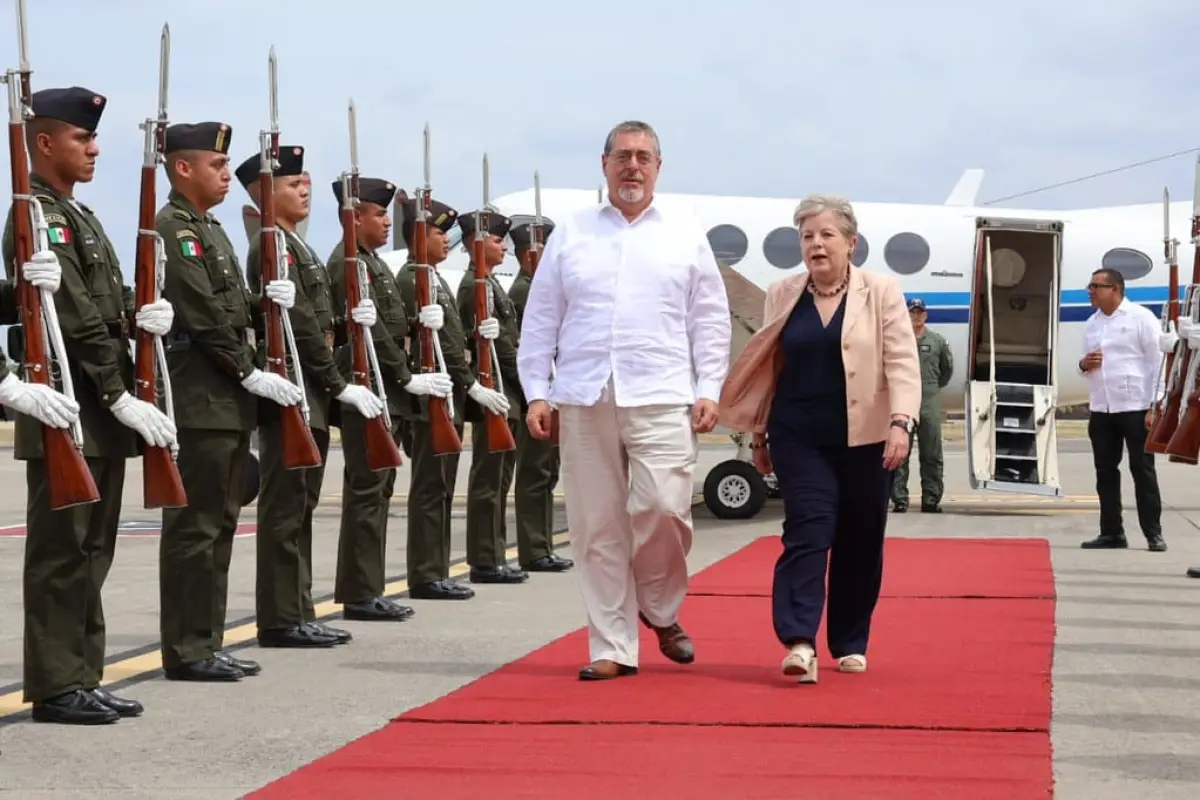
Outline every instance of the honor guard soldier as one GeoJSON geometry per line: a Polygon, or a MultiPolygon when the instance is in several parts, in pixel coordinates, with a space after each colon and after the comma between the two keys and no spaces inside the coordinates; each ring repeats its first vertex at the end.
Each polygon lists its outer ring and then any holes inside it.
{"type": "MultiPolygon", "coordinates": [[[[65,344],[83,432],[83,453],[100,495],[100,501],[51,511],[40,424],[33,418],[19,414],[15,422],[15,457],[26,462],[27,522],[24,574],[24,696],[36,721],[76,724],[100,724],[143,713],[140,703],[116,697],[100,688],[105,656],[105,621],[100,594],[114,556],[126,470],[126,459],[139,455],[139,437],[156,447],[174,446],[177,432],[167,416],[156,407],[135,397],[131,350],[132,291],[124,285],[117,255],[97,216],[74,197],[75,185],[92,181],[97,157],[96,131],[107,99],[82,87],[45,89],[32,95],[33,118],[26,124],[26,141],[31,163],[31,189],[45,216],[50,247],[22,266],[25,277],[43,286],[62,280],[56,292],[58,322],[65,344]]],[[[170,329],[172,314],[170,303],[160,300],[138,310],[137,326],[158,336],[170,329]]],[[[3,236],[3,256],[10,279],[16,266],[11,208],[3,236]]],[[[10,354],[19,362],[23,353],[10,354]]]]}
{"type": "MultiPolygon", "coordinates": [[[[304,147],[280,146],[278,167],[273,170],[274,215],[286,245],[278,250],[285,261],[287,278],[297,288],[295,305],[288,312],[308,399],[310,427],[323,463],[306,469],[285,470],[278,406],[268,401],[259,404],[259,454],[261,481],[257,510],[256,615],[259,647],[325,647],[351,641],[351,633],[316,622],[311,592],[313,515],[320,498],[329,446],[329,429],[332,399],[354,407],[359,413],[372,418],[382,413],[382,402],[367,389],[346,383],[333,361],[333,346],[336,323],[329,277],[324,264],[296,230],[310,212],[310,189],[303,170],[304,147]]],[[[234,174],[257,206],[261,202],[259,191],[261,156],[258,152],[239,165],[234,174]]],[[[253,294],[262,292],[261,237],[252,235],[246,264],[248,285],[253,294]]],[[[275,274],[273,265],[266,265],[270,275],[275,274]]]]}
{"type": "Polygon", "coordinates": [[[943,452],[940,392],[949,382],[953,373],[953,359],[949,345],[940,334],[927,328],[927,311],[925,302],[917,297],[908,301],[908,308],[917,343],[922,383],[922,398],[918,423],[910,436],[909,454],[896,470],[892,495],[893,510],[900,513],[907,511],[909,503],[908,487],[909,463],[912,453],[911,440],[914,436],[917,440],[921,489],[921,512],[941,513],[940,503],[943,493],[943,452]]]}
{"type": "MultiPolygon", "coordinates": [[[[512,483],[515,460],[515,451],[489,453],[485,409],[472,400],[467,400],[463,418],[472,424],[472,454],[467,486],[466,545],[472,583],[521,583],[528,579],[527,573],[506,564],[507,536],[507,499],[512,483]]],[[[483,339],[493,344],[498,364],[498,378],[508,401],[507,424],[515,439],[524,401],[520,390],[516,364],[518,326],[516,309],[491,271],[504,260],[506,253],[505,239],[513,221],[507,216],[490,211],[483,247],[488,286],[492,295],[492,317],[481,321],[478,326],[483,339]]],[[[479,352],[478,339],[474,334],[476,327],[475,293],[477,282],[473,248],[472,261],[462,276],[457,293],[458,310],[465,334],[464,346],[474,366],[491,357],[489,351],[479,352]]],[[[476,214],[468,213],[458,217],[463,242],[470,246],[476,232],[476,214]]]]}
{"type": "MultiPolygon", "coordinates": [[[[413,615],[413,609],[384,597],[387,526],[397,470],[372,471],[368,465],[365,427],[361,416],[346,408],[341,416],[342,446],[345,461],[335,596],[335,602],[342,602],[344,619],[371,621],[403,621],[413,615]]],[[[369,327],[388,398],[393,438],[399,443],[400,429],[412,405],[405,395],[446,397],[453,387],[447,375],[412,375],[409,369],[403,339],[410,325],[392,271],[376,252],[388,242],[391,223],[387,212],[396,194],[395,185],[382,179],[359,178],[359,201],[355,209],[358,256],[366,265],[367,280],[360,285],[369,295],[351,315],[353,322],[369,327]]],[[[328,261],[333,285],[334,307],[340,310],[346,308],[346,263],[342,243],[337,244],[328,261]]],[[[338,364],[347,379],[351,373],[351,356],[343,325],[338,330],[338,364]]],[[[340,208],[344,198],[341,180],[333,181],[333,192],[340,208]]]]}
{"type": "MultiPolygon", "coordinates": [[[[160,549],[160,607],[163,669],[169,680],[234,681],[261,671],[258,663],[233,657],[223,651],[228,575],[251,436],[257,425],[257,397],[282,405],[296,405],[302,398],[297,385],[255,366],[255,325],[260,316],[258,299],[248,291],[242,269],[231,241],[210,210],[225,200],[231,179],[228,154],[232,131],[226,123],[175,124],[166,129],[165,166],[171,190],[155,221],[166,247],[164,296],[175,305],[175,324],[166,346],[180,444],[178,465],[190,501],[186,507],[164,510],[160,549]]],[[[295,290],[290,280],[268,282],[265,294],[285,310],[293,307],[295,290]]]]}
{"type": "MultiPolygon", "coordinates": [[[[406,450],[411,454],[411,478],[408,502],[408,535],[407,576],[411,598],[462,600],[473,598],[474,589],[448,579],[451,547],[451,515],[459,458],[458,454],[435,455],[427,405],[423,398],[415,399],[406,450]]],[[[507,414],[509,402],[503,395],[480,385],[467,362],[465,348],[466,336],[454,297],[446,281],[433,269],[429,281],[436,302],[417,310],[416,285],[417,265],[413,260],[416,213],[416,200],[405,201],[402,231],[409,259],[396,277],[410,321],[410,363],[415,370],[422,362],[418,324],[435,331],[446,369],[454,384],[455,426],[461,439],[463,425],[461,413],[466,396],[507,414]]],[[[426,242],[429,265],[435,267],[448,256],[448,232],[459,216],[452,207],[431,198],[426,242]]]]}
{"type": "MultiPolygon", "coordinates": [[[[519,564],[523,569],[533,572],[558,572],[570,569],[574,562],[555,553],[553,549],[554,491],[558,482],[560,464],[558,447],[549,441],[531,437],[527,425],[521,424],[517,426],[517,445],[513,486],[519,564]]],[[[508,232],[514,245],[515,255],[522,268],[513,281],[508,294],[516,311],[519,328],[534,274],[525,267],[527,256],[534,247],[532,223],[521,223],[508,232]]],[[[554,229],[554,222],[543,218],[543,242],[554,229]]],[[[522,394],[521,419],[528,410],[522,394]]]]}

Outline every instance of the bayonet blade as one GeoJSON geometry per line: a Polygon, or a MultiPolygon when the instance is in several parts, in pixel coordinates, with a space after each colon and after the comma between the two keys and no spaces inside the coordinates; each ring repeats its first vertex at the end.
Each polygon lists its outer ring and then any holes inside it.
{"type": "Polygon", "coordinates": [[[431,145],[430,128],[427,122],[424,127],[423,136],[423,172],[424,190],[428,193],[431,189],[431,145]]]}
{"type": "Polygon", "coordinates": [[[357,133],[356,132],[356,112],[354,100],[351,98],[349,102],[348,111],[350,142],[351,167],[352,173],[358,173],[357,133]]]}
{"type": "Polygon", "coordinates": [[[1163,195],[1163,218],[1164,242],[1168,241],[1170,236],[1170,202],[1169,189],[1164,186],[1163,195]]]}
{"type": "Polygon", "coordinates": [[[490,198],[490,191],[489,164],[487,152],[485,152],[482,160],[483,182],[483,203],[482,208],[487,209],[490,198]]]}
{"type": "Polygon", "coordinates": [[[1200,155],[1198,155],[1197,160],[1194,189],[1193,212],[1194,217],[1200,216],[1200,155]]]}
{"type": "Polygon", "coordinates": [[[17,17],[19,58],[19,71],[27,75],[30,71],[28,48],[27,23],[27,5],[26,0],[18,0],[16,9],[17,17]]]}
{"type": "Polygon", "coordinates": [[[274,47],[272,44],[269,54],[269,102],[270,130],[273,134],[278,132],[278,112],[277,89],[277,61],[274,47]]]}
{"type": "Polygon", "coordinates": [[[534,195],[535,215],[536,225],[540,226],[543,224],[542,215],[542,211],[540,181],[540,177],[539,172],[535,170],[534,177],[534,195]]]}
{"type": "Polygon", "coordinates": [[[158,114],[159,120],[165,123],[168,118],[169,61],[170,53],[170,33],[168,24],[164,23],[161,36],[160,47],[158,114]]]}

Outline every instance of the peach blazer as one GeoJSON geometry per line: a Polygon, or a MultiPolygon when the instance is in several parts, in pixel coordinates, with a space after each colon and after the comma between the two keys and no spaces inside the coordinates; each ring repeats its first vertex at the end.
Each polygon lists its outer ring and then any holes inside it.
{"type": "MultiPolygon", "coordinates": [[[[904,415],[915,421],[918,417],[922,394],[917,346],[903,295],[895,278],[851,267],[842,327],[843,359],[847,388],[848,446],[858,446],[887,440],[892,415],[904,415]]],[[[719,423],[735,431],[764,434],[784,356],[779,344],[782,330],[807,284],[808,272],[792,275],[768,287],[763,323],[734,362],[724,384],[719,403],[719,423]]]]}

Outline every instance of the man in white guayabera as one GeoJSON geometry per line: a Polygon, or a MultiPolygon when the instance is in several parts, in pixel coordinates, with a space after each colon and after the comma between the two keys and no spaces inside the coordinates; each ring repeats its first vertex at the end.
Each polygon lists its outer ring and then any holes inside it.
{"type": "Polygon", "coordinates": [[[691,510],[698,433],[711,431],[717,420],[717,402],[728,367],[731,336],[730,315],[724,285],[704,231],[690,209],[655,200],[654,189],[662,164],[658,136],[648,124],[632,121],[619,124],[608,134],[601,162],[608,186],[608,200],[563,218],[549,237],[528,297],[518,357],[519,376],[529,403],[527,425],[534,438],[549,437],[553,407],[559,409],[562,467],[567,515],[589,627],[590,663],[578,673],[581,680],[601,680],[636,674],[638,665],[638,619],[656,633],[662,654],[684,665],[694,660],[693,644],[676,619],[688,587],[687,557],[693,537],[691,510]]]}

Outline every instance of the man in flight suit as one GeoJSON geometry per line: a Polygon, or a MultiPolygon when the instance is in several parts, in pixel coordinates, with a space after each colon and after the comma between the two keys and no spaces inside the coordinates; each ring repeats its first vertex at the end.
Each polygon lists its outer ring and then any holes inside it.
{"type": "Polygon", "coordinates": [[[940,392],[949,382],[953,373],[953,360],[949,346],[941,335],[927,328],[927,310],[924,300],[915,298],[908,301],[909,314],[917,341],[922,381],[922,401],[918,423],[910,437],[909,454],[896,471],[892,494],[893,510],[899,513],[907,512],[909,463],[912,451],[911,438],[917,438],[921,487],[921,511],[928,513],[941,513],[940,503],[943,493],[943,455],[940,392]]]}
{"type": "MultiPolygon", "coordinates": [[[[397,470],[372,471],[368,463],[364,421],[355,411],[346,408],[341,415],[342,446],[345,461],[335,600],[343,604],[344,619],[371,621],[404,621],[413,615],[413,609],[384,596],[387,526],[397,470]]],[[[452,389],[448,376],[440,374],[412,375],[403,342],[410,323],[392,272],[376,251],[389,241],[390,224],[388,209],[397,193],[394,184],[379,178],[359,178],[359,202],[355,209],[358,257],[365,265],[366,279],[359,284],[364,295],[363,305],[370,303],[371,314],[353,316],[354,322],[369,327],[388,399],[393,438],[398,442],[400,430],[411,407],[410,397],[432,395],[446,397],[452,389]]],[[[347,265],[342,242],[338,242],[328,260],[334,307],[340,310],[347,306],[346,273],[347,265]]],[[[353,364],[345,325],[339,327],[337,361],[344,377],[349,378],[353,364]]],[[[343,199],[342,181],[335,180],[332,188],[340,210],[343,199]]]]}
{"type": "MultiPolygon", "coordinates": [[[[258,397],[286,406],[299,404],[303,394],[294,383],[255,366],[256,323],[261,319],[260,300],[249,292],[234,246],[210,210],[225,201],[231,180],[228,155],[232,129],[223,122],[172,125],[166,129],[165,166],[171,190],[155,221],[166,247],[164,296],[175,304],[175,325],[167,344],[167,360],[173,387],[180,446],[178,465],[189,499],[188,507],[164,510],[160,549],[161,650],[165,675],[171,681],[235,681],[261,671],[257,662],[237,658],[223,651],[229,570],[252,434],[257,425],[258,397]]],[[[289,279],[267,282],[265,295],[286,311],[294,306],[295,288],[289,279]]]]}
{"type": "MultiPolygon", "coordinates": [[[[411,459],[411,477],[408,501],[408,544],[407,567],[410,596],[416,599],[466,600],[474,597],[474,589],[449,579],[451,540],[451,512],[459,458],[458,454],[435,455],[426,399],[414,398],[405,444],[411,459]]],[[[417,266],[413,249],[416,217],[416,200],[405,200],[401,233],[410,258],[396,277],[410,323],[410,366],[417,370],[422,362],[419,325],[434,330],[449,374],[454,384],[453,402],[456,418],[453,422],[461,437],[463,428],[462,411],[466,396],[505,415],[510,404],[504,395],[480,386],[467,362],[465,348],[466,336],[453,294],[444,278],[432,269],[429,281],[435,302],[418,309],[416,287],[417,266]]],[[[456,210],[432,198],[427,228],[427,256],[431,267],[443,262],[448,254],[448,232],[458,217],[456,210]]]]}
{"type": "MultiPolygon", "coordinates": [[[[524,403],[516,367],[516,347],[519,327],[515,307],[491,271],[505,259],[506,249],[504,242],[512,223],[511,219],[499,213],[489,213],[483,246],[487,283],[492,298],[490,316],[479,323],[478,330],[485,342],[493,344],[498,366],[492,362],[491,347],[480,349],[476,333],[476,268],[473,243],[476,231],[476,214],[469,213],[459,216],[458,224],[472,260],[460,280],[457,294],[458,311],[467,337],[464,345],[477,373],[481,364],[486,365],[508,400],[507,425],[515,441],[524,403]]],[[[467,400],[464,418],[472,424],[472,457],[468,478],[466,524],[467,559],[472,583],[521,583],[529,578],[525,572],[506,564],[507,536],[506,531],[507,497],[512,484],[516,451],[489,453],[486,420],[488,412],[472,400],[467,400]]]]}
{"type": "MultiPolygon", "coordinates": [[[[559,449],[548,440],[532,438],[526,425],[520,423],[517,427],[517,444],[513,493],[514,498],[519,565],[528,572],[558,572],[570,569],[574,562],[553,552],[554,491],[559,475],[559,449]]],[[[532,223],[521,223],[508,232],[514,244],[515,254],[522,267],[510,287],[509,296],[516,311],[518,324],[520,326],[534,273],[528,266],[528,260],[534,247],[532,223]]],[[[547,239],[554,228],[554,222],[543,217],[543,241],[547,239]]],[[[522,393],[521,420],[528,410],[522,393]]]]}
{"type": "MultiPolygon", "coordinates": [[[[372,419],[382,413],[383,405],[369,389],[347,383],[335,366],[333,354],[335,319],[329,278],[324,264],[296,230],[310,212],[310,188],[303,174],[304,147],[291,145],[279,147],[279,166],[273,170],[274,222],[283,234],[282,256],[286,264],[285,277],[297,287],[296,303],[288,313],[309,405],[309,425],[323,462],[316,468],[285,470],[278,406],[270,402],[260,403],[259,449],[261,485],[258,503],[256,609],[259,647],[326,647],[351,641],[351,633],[316,622],[311,592],[313,515],[320,498],[329,446],[329,420],[332,399],[354,407],[359,413],[372,419]]],[[[261,154],[256,153],[238,167],[235,174],[256,205],[260,205],[261,154]]],[[[261,235],[252,236],[247,259],[247,279],[251,292],[262,292],[261,235]]],[[[275,265],[267,265],[268,274],[274,275],[275,265]]]]}
{"type": "MultiPolygon", "coordinates": [[[[143,713],[141,703],[116,697],[99,686],[104,671],[105,625],[101,593],[114,556],[128,458],[139,455],[139,438],[159,448],[176,444],[176,428],[160,409],[135,397],[130,347],[133,294],[124,284],[115,249],[96,215],[74,197],[75,185],[92,181],[99,151],[95,135],[107,98],[81,87],[42,89],[30,98],[34,117],[26,126],[26,141],[31,163],[30,187],[44,214],[50,247],[21,266],[25,277],[35,284],[55,273],[61,278],[56,293],[58,322],[64,339],[83,435],[83,453],[101,498],[96,502],[51,511],[41,425],[32,417],[18,414],[15,424],[15,458],[26,462],[27,530],[23,579],[24,605],[24,696],[36,721],[72,724],[102,724],[143,713]]],[[[170,329],[173,311],[169,302],[157,301],[137,311],[136,325],[157,336],[170,329]]],[[[3,234],[3,257],[10,279],[16,266],[12,208],[3,234]]]]}

